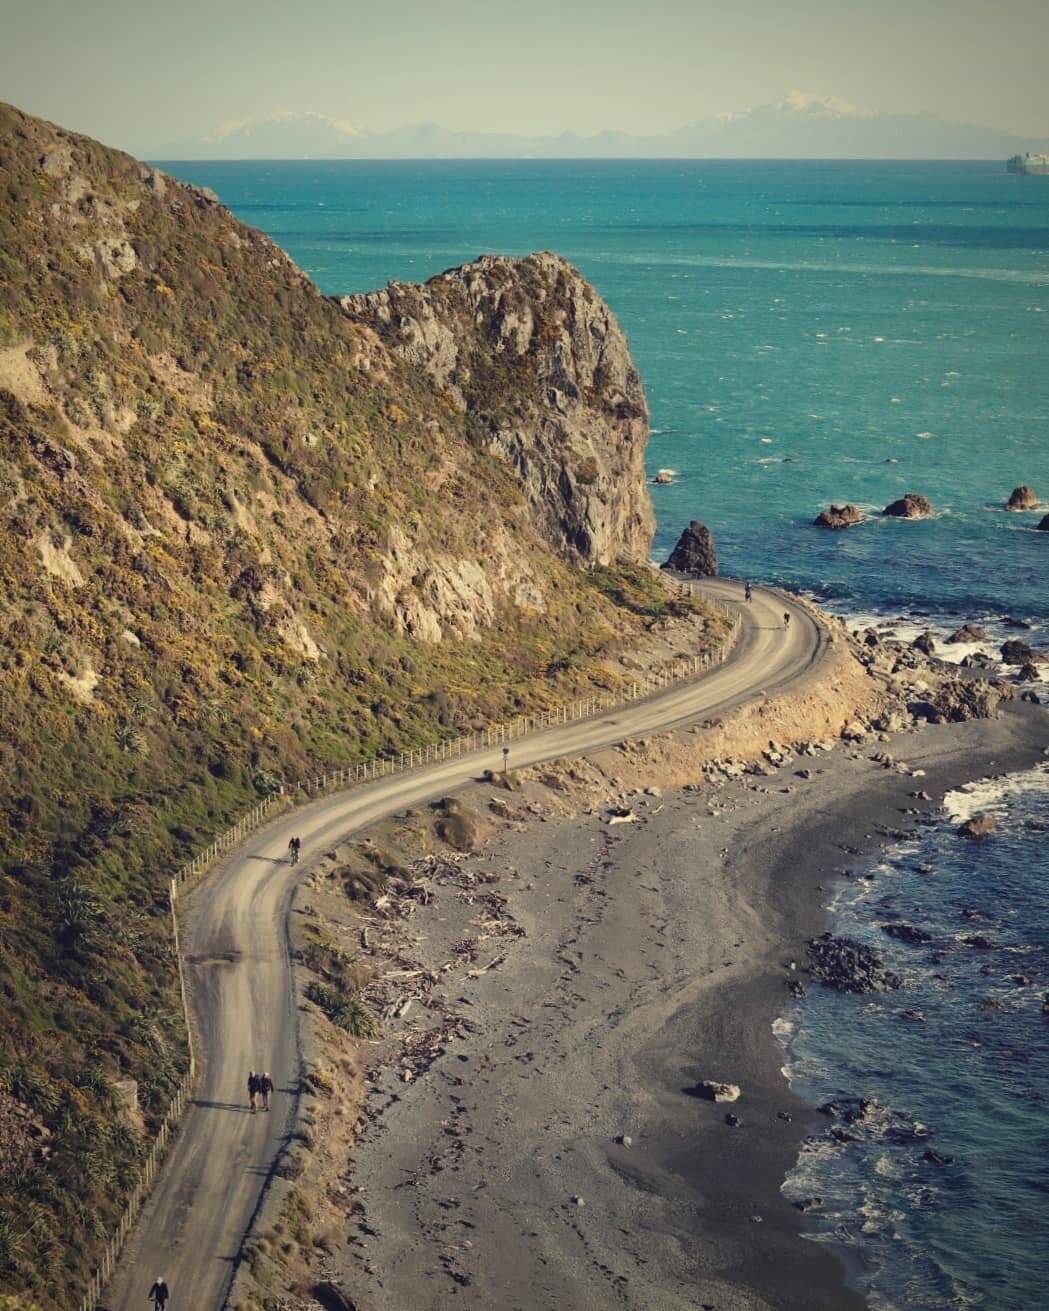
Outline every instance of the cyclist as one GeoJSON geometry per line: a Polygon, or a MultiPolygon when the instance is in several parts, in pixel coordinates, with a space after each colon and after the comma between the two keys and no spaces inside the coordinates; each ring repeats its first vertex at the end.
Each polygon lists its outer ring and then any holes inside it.
{"type": "Polygon", "coordinates": [[[288,846],[290,854],[290,860],[292,864],[298,863],[301,846],[301,839],[297,836],[293,836],[290,840],[288,846]]]}
{"type": "Polygon", "coordinates": [[[163,1276],[158,1276],[155,1281],[149,1292],[149,1297],[153,1298],[154,1304],[154,1311],[165,1311],[166,1304],[170,1295],[168,1287],[163,1276]]]}
{"type": "Polygon", "coordinates": [[[750,582],[748,580],[745,584],[745,590],[744,597],[745,601],[749,603],[752,599],[752,590],[750,582]]]}

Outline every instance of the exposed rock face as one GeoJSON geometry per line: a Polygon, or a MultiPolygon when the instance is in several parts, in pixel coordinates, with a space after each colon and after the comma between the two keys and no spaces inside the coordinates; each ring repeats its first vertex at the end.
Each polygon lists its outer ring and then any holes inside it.
{"type": "Polygon", "coordinates": [[[388,348],[428,374],[457,410],[465,414],[471,441],[509,464],[552,545],[570,562],[588,564],[647,559],[655,526],[642,463],[648,434],[647,403],[624,336],[611,310],[573,267],[555,255],[541,252],[520,260],[491,256],[446,272],[422,285],[394,283],[376,293],[343,297],[339,303],[350,318],[373,329],[388,348]]]}
{"type": "Polygon", "coordinates": [[[837,505],[832,504],[829,508],[820,512],[813,522],[815,526],[833,530],[840,530],[861,522],[863,517],[859,510],[852,504],[837,505]]]}
{"type": "Polygon", "coordinates": [[[668,569],[691,575],[715,577],[719,572],[717,558],[712,535],[707,527],[698,521],[691,521],[688,526],[682,533],[676,545],[662,568],[668,569]]]}
{"type": "Polygon", "coordinates": [[[921,494],[907,493],[904,497],[891,503],[884,508],[882,515],[906,518],[910,519],[928,517],[934,512],[930,502],[921,494]]]}
{"type": "Polygon", "coordinates": [[[973,719],[992,718],[998,715],[1000,701],[1012,699],[1015,693],[1007,683],[958,679],[945,679],[928,699],[911,702],[908,708],[916,718],[924,718],[934,723],[963,722],[973,719]]]}
{"type": "Polygon", "coordinates": [[[1011,511],[1027,511],[1037,508],[1038,499],[1033,490],[1028,485],[1020,485],[1014,489],[1005,505],[1005,509],[1011,511]]]}

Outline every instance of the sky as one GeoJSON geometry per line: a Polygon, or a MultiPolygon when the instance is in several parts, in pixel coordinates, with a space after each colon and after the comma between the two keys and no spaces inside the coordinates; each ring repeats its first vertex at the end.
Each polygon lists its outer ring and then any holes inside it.
{"type": "Polygon", "coordinates": [[[457,130],[486,129],[537,135],[617,129],[636,134],[663,132],[724,111],[738,111],[779,100],[794,88],[843,99],[865,111],[932,114],[1002,128],[1026,137],[1049,137],[1049,3],[1045,0],[629,0],[275,0],[0,0],[0,100],[136,153],[154,152],[166,142],[208,134],[229,121],[284,110],[321,112],[377,132],[429,120],[457,130]]]}

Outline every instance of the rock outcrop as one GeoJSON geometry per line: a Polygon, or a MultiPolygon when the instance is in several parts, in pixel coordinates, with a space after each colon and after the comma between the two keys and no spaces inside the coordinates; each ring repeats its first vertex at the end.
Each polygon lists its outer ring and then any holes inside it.
{"type": "Polygon", "coordinates": [[[922,495],[908,492],[904,497],[892,502],[883,509],[882,514],[886,516],[897,517],[912,519],[928,517],[933,513],[933,508],[930,502],[922,495]]]}
{"type": "Polygon", "coordinates": [[[854,940],[826,933],[808,943],[811,975],[816,979],[844,992],[857,993],[870,993],[900,988],[901,978],[885,968],[882,958],[871,948],[854,940]]]}
{"type": "Polygon", "coordinates": [[[979,642],[984,642],[988,640],[988,633],[982,626],[966,623],[949,636],[945,641],[949,644],[967,644],[979,642]]]}
{"type": "Polygon", "coordinates": [[[1014,489],[1005,505],[1005,509],[1009,511],[1028,511],[1036,508],[1039,500],[1030,486],[1020,485],[1014,489]]]}
{"type": "Polygon", "coordinates": [[[1038,531],[1049,531],[1049,514],[1048,514],[1042,518],[1042,519],[1037,526],[1038,531]]]}
{"type": "Polygon", "coordinates": [[[1018,639],[1010,639],[1003,643],[1000,649],[1002,661],[1006,664],[1015,665],[1022,665],[1032,662],[1035,658],[1035,653],[1028,643],[1018,639]]]}
{"type": "Polygon", "coordinates": [[[719,570],[712,534],[707,527],[698,521],[691,521],[687,527],[681,534],[673,550],[662,568],[696,576],[717,577],[719,570]]]}
{"type": "Polygon", "coordinates": [[[604,564],[617,559],[647,560],[655,524],[645,480],[644,457],[648,434],[648,410],[642,386],[621,330],[611,310],[575,269],[556,255],[541,252],[520,260],[491,256],[441,274],[422,285],[394,283],[375,293],[343,297],[338,301],[348,318],[373,330],[388,349],[425,373],[464,418],[472,442],[507,463],[552,546],[571,563],[604,564]]]}
{"type": "Polygon", "coordinates": [[[841,530],[862,522],[863,517],[859,510],[850,503],[842,505],[832,504],[829,508],[820,512],[813,522],[814,526],[834,530],[841,530]]]}

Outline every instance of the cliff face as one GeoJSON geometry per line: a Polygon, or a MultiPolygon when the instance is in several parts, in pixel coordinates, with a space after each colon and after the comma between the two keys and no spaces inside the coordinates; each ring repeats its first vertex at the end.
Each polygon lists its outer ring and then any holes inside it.
{"type": "Polygon", "coordinates": [[[655,525],[643,471],[649,411],[625,338],[612,312],[575,269],[556,255],[541,253],[519,260],[490,256],[442,274],[422,286],[394,283],[373,294],[341,298],[340,304],[352,321],[372,326],[387,348],[424,372],[465,418],[472,443],[505,459],[519,482],[528,506],[554,550],[573,563],[608,563],[617,559],[647,560],[655,525]]]}
{"type": "Polygon", "coordinates": [[[0,1098],[13,1096],[49,1127],[49,1155],[15,1177],[0,1169],[0,1211],[34,1213],[32,1244],[0,1245],[0,1284],[50,1310],[76,1302],[99,1234],[113,1221],[185,1061],[165,899],[168,873],[253,802],[308,771],[400,749],[581,693],[598,671],[601,642],[623,639],[666,607],[644,572],[572,566],[646,554],[651,524],[641,476],[645,400],[612,316],[579,277],[554,257],[479,262],[420,289],[398,288],[343,308],[323,297],[267,237],[240,224],[214,198],[94,142],[0,105],[0,997],[0,1098]],[[142,1119],[114,1124],[113,1083],[136,1079],[142,1119]]]}

